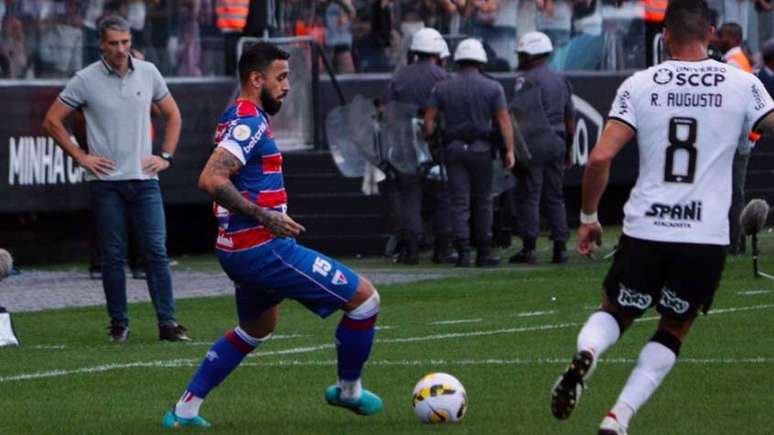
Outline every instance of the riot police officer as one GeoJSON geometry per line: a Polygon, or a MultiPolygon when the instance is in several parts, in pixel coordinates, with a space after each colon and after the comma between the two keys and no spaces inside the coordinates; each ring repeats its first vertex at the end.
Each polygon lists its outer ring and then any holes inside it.
{"type": "Polygon", "coordinates": [[[553,263],[563,263],[567,261],[566,243],[569,236],[563,193],[563,169],[569,165],[575,125],[571,86],[565,78],[549,69],[547,62],[554,48],[548,36],[540,32],[529,32],[522,37],[517,47],[519,66],[511,108],[515,111],[523,110],[525,114],[519,121],[531,158],[528,172],[520,176],[516,189],[519,234],[523,242],[523,249],[510,258],[510,262],[535,264],[536,260],[535,250],[540,220],[539,212],[542,199],[553,242],[553,263]]]}
{"type": "Polygon", "coordinates": [[[511,169],[514,164],[513,128],[508,112],[504,90],[498,82],[482,74],[481,69],[488,59],[481,42],[473,38],[462,40],[454,51],[454,60],[461,70],[453,77],[437,84],[433,90],[425,112],[424,124],[425,136],[431,136],[435,128],[435,119],[440,112],[446,124],[443,133],[446,167],[448,172],[454,244],[459,254],[457,266],[466,267],[471,265],[470,217],[472,209],[475,239],[478,249],[476,262],[477,266],[497,266],[501,259],[491,253],[493,207],[492,198],[493,166],[492,157],[497,150],[491,139],[494,121],[504,140],[505,148],[502,154],[504,168],[511,169]]]}
{"type": "MultiPolygon", "coordinates": [[[[433,223],[435,236],[434,263],[456,261],[456,254],[450,249],[451,223],[449,217],[449,201],[445,180],[430,181],[423,173],[409,174],[396,171],[396,178],[400,202],[399,209],[401,236],[405,248],[397,260],[405,264],[417,264],[419,260],[418,251],[419,241],[423,233],[422,216],[422,205],[423,189],[427,189],[432,202],[433,223]]],[[[436,30],[431,28],[424,28],[417,31],[412,38],[410,50],[416,58],[415,62],[399,70],[388,84],[382,99],[384,104],[394,101],[410,104],[424,109],[435,84],[448,78],[448,72],[440,66],[443,55],[449,51],[443,36],[436,30]]]]}

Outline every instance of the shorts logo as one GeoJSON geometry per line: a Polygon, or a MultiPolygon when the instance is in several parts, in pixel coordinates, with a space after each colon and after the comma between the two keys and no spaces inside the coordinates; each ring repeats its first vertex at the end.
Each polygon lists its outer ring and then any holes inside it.
{"type": "Polygon", "coordinates": [[[234,127],[232,134],[235,139],[239,141],[243,141],[249,138],[252,132],[249,126],[241,124],[234,127]]]}
{"type": "Polygon", "coordinates": [[[662,296],[659,303],[663,306],[670,309],[678,314],[683,314],[687,312],[690,307],[690,303],[684,300],[677,297],[676,293],[666,288],[662,289],[662,296]]]}
{"type": "Polygon", "coordinates": [[[322,275],[323,277],[327,277],[331,270],[332,270],[332,266],[330,262],[320,257],[317,257],[314,262],[312,270],[314,274],[315,273],[322,275]]]}
{"type": "Polygon", "coordinates": [[[644,310],[650,306],[652,301],[652,296],[640,293],[628,288],[622,284],[619,284],[620,288],[618,299],[618,303],[622,306],[629,306],[644,310]]]}
{"type": "Polygon", "coordinates": [[[336,270],[333,277],[332,282],[332,284],[338,286],[342,285],[346,285],[348,282],[346,277],[344,273],[343,274],[340,270],[336,270]]]}

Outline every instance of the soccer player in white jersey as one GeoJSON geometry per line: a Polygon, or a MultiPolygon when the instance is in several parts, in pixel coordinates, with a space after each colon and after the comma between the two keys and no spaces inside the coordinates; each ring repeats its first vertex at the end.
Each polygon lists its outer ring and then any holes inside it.
{"type": "Polygon", "coordinates": [[[732,160],[742,131],[771,131],[774,127],[774,104],[760,81],[751,74],[707,58],[707,43],[714,30],[709,22],[706,0],[671,0],[666,13],[664,39],[672,59],[628,77],[619,89],[602,135],[592,152],[584,175],[581,219],[577,249],[582,254],[590,254],[594,244],[600,245],[602,229],[597,219],[597,207],[606,186],[613,157],[636,135],[639,151],[639,176],[624,209],[625,218],[619,248],[604,283],[601,309],[590,316],[578,335],[577,351],[570,365],[553,387],[551,409],[555,417],[562,419],[569,417],[600,357],[646,309],[655,306],[661,317],[656,333],[642,349],[635,367],[615,404],[602,421],[598,435],[625,435],[631,418],[653,393],[676,362],[681,346],[698,314],[709,310],[722,273],[729,237],[728,213],[731,197],[732,160]]]}

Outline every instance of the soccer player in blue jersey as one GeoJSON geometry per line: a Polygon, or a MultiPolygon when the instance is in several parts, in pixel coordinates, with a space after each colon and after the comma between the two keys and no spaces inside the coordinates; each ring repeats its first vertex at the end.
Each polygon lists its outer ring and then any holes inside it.
{"type": "Polygon", "coordinates": [[[379,307],[379,295],[371,283],[338,261],[297,244],[293,237],[304,231],[304,227],[287,215],[287,200],[282,173],[282,158],[273,137],[268,118],[278,112],[289,90],[288,53],[268,43],[260,42],[246,49],[239,61],[241,95],[225,112],[215,134],[216,147],[201,174],[198,186],[212,196],[219,227],[216,250],[222,268],[234,282],[239,324],[212,345],[180,400],[163,418],[163,426],[170,428],[211,425],[199,415],[199,408],[209,392],[223,381],[240,363],[246,355],[269,339],[276,326],[279,304],[286,298],[295,299],[324,319],[339,308],[345,312],[335,333],[338,362],[338,382],[325,390],[325,400],[331,405],[343,407],[361,415],[373,415],[383,409],[382,399],[361,386],[361,372],[371,350],[379,307]]]}

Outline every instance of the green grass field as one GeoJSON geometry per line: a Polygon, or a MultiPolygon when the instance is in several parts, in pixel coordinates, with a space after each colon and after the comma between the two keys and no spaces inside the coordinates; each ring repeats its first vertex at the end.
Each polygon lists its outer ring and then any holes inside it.
{"type": "MultiPolygon", "coordinates": [[[[599,286],[610,262],[574,258],[570,266],[503,270],[413,284],[381,286],[382,309],[374,352],[364,374],[365,386],[382,395],[386,406],[384,413],[367,419],[324,404],[322,391],[335,380],[335,354],[332,337],[339,315],[321,321],[293,301],[284,302],[276,338],[256,351],[206,400],[201,413],[215,424],[208,433],[281,434],[592,434],[615,399],[656,324],[653,312],[638,322],[601,361],[591,385],[570,421],[556,422],[549,412],[549,390],[575,349],[576,333],[599,301],[599,286]],[[470,398],[468,415],[460,425],[421,425],[410,407],[413,383],[432,370],[448,372],[462,380],[470,398]]],[[[160,417],[177,400],[212,341],[235,324],[235,308],[230,297],[178,300],[179,319],[189,327],[195,340],[191,345],[157,342],[154,317],[150,304],[131,305],[132,332],[127,345],[108,344],[104,308],[100,307],[14,314],[14,319],[23,347],[0,349],[0,434],[52,434],[161,433],[160,417]]],[[[774,347],[774,282],[751,277],[750,257],[730,257],[712,314],[698,320],[674,370],[632,422],[630,434],[772,434],[774,347]]],[[[195,259],[179,267],[210,268],[209,260],[195,259]]],[[[385,261],[354,261],[363,268],[389,266],[385,261]]],[[[763,260],[762,269],[774,273],[774,255],[763,260]]],[[[774,237],[765,236],[765,252],[774,252],[774,237]]]]}

